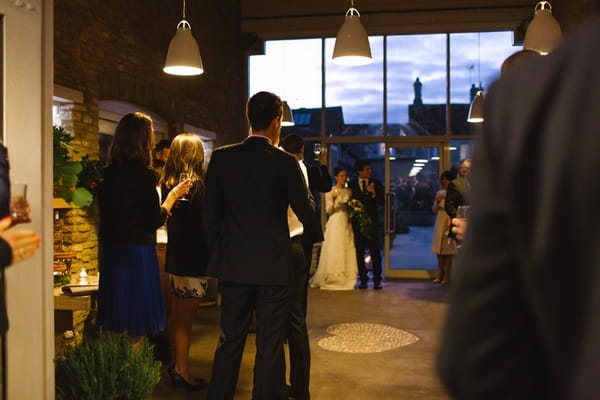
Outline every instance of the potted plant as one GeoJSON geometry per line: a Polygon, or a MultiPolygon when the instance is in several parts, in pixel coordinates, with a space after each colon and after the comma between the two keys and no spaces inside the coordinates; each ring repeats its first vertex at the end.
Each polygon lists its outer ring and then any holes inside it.
{"type": "Polygon", "coordinates": [[[87,336],[80,345],[73,346],[67,346],[63,354],[58,354],[55,360],[56,394],[56,400],[106,400],[110,399],[119,400],[140,400],[149,397],[160,379],[160,362],[155,360],[152,345],[145,341],[140,345],[133,348],[127,335],[120,335],[110,334],[99,331],[97,336],[87,336]]]}
{"type": "Polygon", "coordinates": [[[66,201],[81,207],[90,205],[95,196],[98,183],[102,180],[102,169],[106,166],[106,162],[99,160],[91,160],[88,155],[83,156],[80,162],[71,160],[71,154],[76,154],[79,152],[73,148],[72,143],[73,137],[61,127],[53,126],[53,154],[54,166],[53,170],[54,192],[54,196],[62,198],[66,201]]]}

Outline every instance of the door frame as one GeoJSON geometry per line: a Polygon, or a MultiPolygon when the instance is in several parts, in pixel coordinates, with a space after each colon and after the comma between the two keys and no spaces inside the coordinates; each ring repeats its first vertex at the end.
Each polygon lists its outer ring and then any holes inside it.
{"type": "MultiPolygon", "coordinates": [[[[331,170],[331,159],[330,144],[344,144],[363,143],[367,144],[380,143],[385,145],[384,162],[384,174],[383,181],[385,193],[390,193],[391,184],[390,183],[391,178],[390,157],[390,148],[403,147],[438,147],[440,156],[439,165],[439,169],[443,171],[450,168],[450,142],[459,137],[439,136],[427,136],[429,137],[417,136],[406,137],[388,136],[366,137],[365,136],[343,137],[305,137],[305,142],[320,142],[326,154],[326,158],[328,161],[328,166],[331,170]]],[[[388,278],[429,279],[431,276],[429,270],[394,270],[390,269],[390,240],[391,234],[385,232],[383,247],[384,251],[382,256],[384,276],[388,278]]],[[[326,214],[324,208],[321,211],[323,227],[326,221],[326,214]]],[[[386,195],[386,203],[384,210],[389,210],[389,205],[386,195]]],[[[386,227],[389,221],[385,220],[386,227]]]]}

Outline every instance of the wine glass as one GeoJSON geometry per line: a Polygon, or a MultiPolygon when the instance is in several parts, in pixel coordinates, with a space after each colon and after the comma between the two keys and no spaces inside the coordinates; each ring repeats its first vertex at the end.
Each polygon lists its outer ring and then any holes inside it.
{"type": "Polygon", "coordinates": [[[458,206],[457,211],[456,218],[467,221],[469,218],[470,210],[470,206],[458,206]]]}
{"type": "MultiPolygon", "coordinates": [[[[179,176],[179,183],[185,182],[186,181],[190,179],[190,174],[188,173],[180,173],[179,176]]],[[[188,196],[189,195],[184,195],[177,200],[182,201],[188,201],[190,200],[188,196]]]]}
{"type": "Polygon", "coordinates": [[[314,143],[313,148],[313,152],[317,157],[321,152],[321,144],[319,143],[314,143]]]}

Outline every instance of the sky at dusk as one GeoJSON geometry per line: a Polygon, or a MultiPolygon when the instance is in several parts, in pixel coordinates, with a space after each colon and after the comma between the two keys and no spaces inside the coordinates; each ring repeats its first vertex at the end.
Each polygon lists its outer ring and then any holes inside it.
{"type": "MultiPolygon", "coordinates": [[[[387,36],[387,67],[388,123],[408,123],[408,106],[414,99],[414,81],[418,76],[422,84],[422,99],[424,104],[444,104],[446,100],[446,34],[387,36]]],[[[321,107],[321,39],[303,39],[299,40],[269,41],[265,43],[265,55],[251,56],[249,66],[250,82],[249,93],[253,94],[262,90],[272,91],[288,102],[292,109],[321,107]]],[[[330,63],[335,39],[329,38],[325,40],[325,77],[326,83],[325,102],[327,106],[342,106],[345,123],[383,123],[383,54],[384,40],[382,36],[374,36],[369,38],[374,63],[364,66],[341,66],[330,63]]],[[[509,55],[521,50],[521,46],[513,46],[512,32],[484,32],[479,33],[459,33],[450,35],[450,83],[452,103],[470,103],[470,86],[481,82],[485,91],[498,76],[501,64],[509,55]]]]}

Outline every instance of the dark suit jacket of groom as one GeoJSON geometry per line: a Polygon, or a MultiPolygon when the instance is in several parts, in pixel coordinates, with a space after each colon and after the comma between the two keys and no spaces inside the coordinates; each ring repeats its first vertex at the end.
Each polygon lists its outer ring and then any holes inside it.
{"type": "Polygon", "coordinates": [[[206,177],[207,189],[207,210],[205,224],[208,244],[211,254],[207,274],[216,277],[223,282],[253,285],[287,285],[290,260],[290,245],[287,218],[287,211],[289,204],[302,223],[310,223],[313,213],[307,190],[296,159],[290,154],[275,147],[265,137],[251,136],[241,143],[219,148],[213,152],[206,177]]]}
{"type": "Polygon", "coordinates": [[[440,371],[451,395],[458,399],[524,399],[567,400],[596,399],[600,396],[600,228],[598,171],[600,80],[598,76],[600,61],[600,19],[573,34],[557,49],[548,55],[511,70],[492,86],[485,100],[484,127],[475,151],[470,216],[467,234],[451,288],[447,323],[440,348],[440,371]]]}
{"type": "Polygon", "coordinates": [[[376,196],[374,197],[368,192],[363,192],[359,186],[359,179],[350,180],[349,187],[352,191],[352,198],[356,198],[362,203],[373,222],[373,229],[375,233],[379,228],[379,218],[378,207],[384,205],[385,199],[384,188],[380,181],[371,177],[367,183],[375,185],[376,196]]]}

